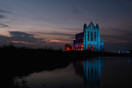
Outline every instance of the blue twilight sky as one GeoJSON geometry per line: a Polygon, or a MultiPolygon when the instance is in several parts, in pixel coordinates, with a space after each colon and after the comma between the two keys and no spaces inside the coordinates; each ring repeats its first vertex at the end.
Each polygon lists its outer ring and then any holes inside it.
{"type": "Polygon", "coordinates": [[[18,45],[23,45],[31,47],[43,47],[45,46],[54,48],[58,49],[60,48],[64,48],[64,44],[67,43],[71,44],[75,34],[83,31],[82,28],[84,23],[85,23],[89,24],[92,20],[95,24],[99,23],[100,29],[101,37],[105,44],[105,48],[108,50],[119,50],[132,49],[132,24],[131,26],[132,20],[132,0],[0,0],[0,43],[1,45],[5,44],[9,44],[12,43],[18,45]]]}

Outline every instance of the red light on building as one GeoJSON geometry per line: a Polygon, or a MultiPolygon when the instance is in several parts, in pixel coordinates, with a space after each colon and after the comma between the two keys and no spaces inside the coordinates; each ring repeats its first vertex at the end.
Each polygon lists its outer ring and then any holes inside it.
{"type": "Polygon", "coordinates": [[[89,44],[88,46],[88,51],[89,49],[89,44]]]}
{"type": "Polygon", "coordinates": [[[70,51],[72,48],[69,44],[65,44],[65,49],[66,51],[70,51]]]}
{"type": "Polygon", "coordinates": [[[96,49],[96,43],[95,45],[95,51],[96,49]]]}
{"type": "Polygon", "coordinates": [[[83,65],[83,61],[81,61],[82,66],[83,65]]]}
{"type": "Polygon", "coordinates": [[[70,49],[68,46],[66,50],[69,51],[70,49]]]}
{"type": "Polygon", "coordinates": [[[93,51],[93,44],[91,44],[91,51],[93,51]]]}
{"type": "Polygon", "coordinates": [[[83,51],[83,45],[81,45],[81,51],[83,51]]]}

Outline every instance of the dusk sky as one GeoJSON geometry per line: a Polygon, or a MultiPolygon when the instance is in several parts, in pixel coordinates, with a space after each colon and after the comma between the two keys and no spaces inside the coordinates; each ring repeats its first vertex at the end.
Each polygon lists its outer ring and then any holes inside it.
{"type": "Polygon", "coordinates": [[[75,34],[83,31],[83,27],[84,23],[87,23],[87,26],[91,21],[95,24],[99,23],[101,37],[105,44],[105,49],[108,50],[121,50],[132,49],[132,0],[0,0],[0,45],[13,43],[14,44],[19,45],[23,45],[33,47],[45,47],[45,46],[54,48],[58,49],[60,48],[64,48],[64,44],[67,43],[72,45],[74,38],[75,34]]]}

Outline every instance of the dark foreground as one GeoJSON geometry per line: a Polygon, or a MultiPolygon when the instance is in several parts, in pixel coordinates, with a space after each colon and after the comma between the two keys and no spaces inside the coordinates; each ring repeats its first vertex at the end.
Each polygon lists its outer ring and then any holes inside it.
{"type": "MultiPolygon", "coordinates": [[[[16,48],[12,46],[13,47],[9,46],[11,47],[6,47],[0,48],[0,53],[1,57],[0,62],[1,73],[0,82],[0,88],[21,88],[15,85],[14,84],[14,78],[16,77],[20,77],[27,76],[32,73],[37,72],[45,71],[46,70],[51,71],[58,68],[63,68],[69,65],[69,63],[76,61],[84,60],[88,58],[105,57],[113,57],[111,56],[118,57],[118,56],[123,57],[130,56],[130,54],[116,54],[112,53],[94,52],[87,51],[81,52],[76,52],[74,51],[66,52],[49,49],[34,49],[20,48],[16,48]]],[[[24,81],[23,82],[24,84],[24,81]]]]}

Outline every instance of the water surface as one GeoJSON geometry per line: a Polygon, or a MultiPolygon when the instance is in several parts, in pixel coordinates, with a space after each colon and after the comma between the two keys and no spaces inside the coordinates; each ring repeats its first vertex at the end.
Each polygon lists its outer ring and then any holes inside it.
{"type": "Polygon", "coordinates": [[[51,71],[48,71],[36,72],[29,75],[21,78],[19,77],[15,77],[14,80],[15,80],[14,85],[17,85],[18,88],[104,88],[108,87],[112,88],[123,87],[132,87],[132,67],[131,58],[129,57],[98,57],[94,58],[88,58],[85,60],[77,61],[70,63],[67,67],[59,69],[55,69],[51,71]]]}

